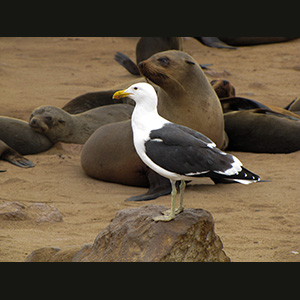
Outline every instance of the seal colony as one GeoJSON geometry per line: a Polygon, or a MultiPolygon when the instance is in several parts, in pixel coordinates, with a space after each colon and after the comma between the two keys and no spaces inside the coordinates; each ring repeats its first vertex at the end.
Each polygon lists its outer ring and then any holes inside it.
{"type": "Polygon", "coordinates": [[[149,167],[160,175],[169,179],[172,187],[172,193],[171,210],[163,213],[164,216],[155,217],[153,221],[170,221],[174,219],[176,215],[183,211],[183,196],[186,184],[185,181],[190,180],[196,177],[209,177],[216,180],[222,180],[248,184],[260,181],[260,177],[242,167],[242,163],[237,158],[222,151],[217,148],[214,142],[202,134],[187,127],[175,124],[161,117],[157,111],[157,95],[153,87],[147,83],[140,83],[132,86],[125,90],[116,92],[113,96],[114,99],[120,99],[123,97],[129,97],[137,103],[132,115],[131,124],[133,132],[133,139],[135,149],[142,161],[149,167]],[[175,210],[175,205],[177,192],[176,181],[181,181],[180,188],[180,203],[179,208],[175,210]]]}

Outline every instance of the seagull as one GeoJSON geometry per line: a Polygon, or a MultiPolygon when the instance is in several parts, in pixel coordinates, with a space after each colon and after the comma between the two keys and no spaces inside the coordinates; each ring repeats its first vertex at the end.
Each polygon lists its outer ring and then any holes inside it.
{"type": "Polygon", "coordinates": [[[127,90],[118,91],[113,95],[113,99],[120,99],[126,97],[131,98],[136,104],[132,115],[131,122],[134,146],[137,153],[143,162],[150,168],[162,176],[169,179],[172,187],[171,200],[171,209],[154,218],[156,222],[163,221],[167,222],[173,220],[177,214],[181,213],[184,209],[183,204],[183,197],[186,185],[186,181],[190,181],[198,177],[209,177],[215,181],[237,182],[243,184],[248,184],[260,181],[260,177],[244,168],[239,159],[218,149],[215,143],[201,133],[184,126],[173,123],[160,116],[157,111],[158,99],[156,92],[152,85],[145,83],[132,84],[127,90]],[[175,209],[177,190],[176,182],[180,180],[180,200],[179,207],[175,209]]]}

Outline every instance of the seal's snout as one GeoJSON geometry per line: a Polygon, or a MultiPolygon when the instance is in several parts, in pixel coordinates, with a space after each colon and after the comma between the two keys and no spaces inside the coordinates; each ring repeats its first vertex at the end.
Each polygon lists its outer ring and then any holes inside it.
{"type": "Polygon", "coordinates": [[[33,117],[30,121],[30,126],[32,127],[36,126],[37,120],[34,118],[33,117]]]}
{"type": "Polygon", "coordinates": [[[38,119],[34,117],[33,116],[30,120],[29,124],[31,128],[32,127],[34,129],[39,128],[40,126],[39,122],[40,123],[38,119]]]}
{"type": "Polygon", "coordinates": [[[40,133],[45,133],[49,130],[49,126],[44,122],[43,122],[37,118],[36,117],[32,117],[29,122],[30,127],[34,130],[40,133]]]}

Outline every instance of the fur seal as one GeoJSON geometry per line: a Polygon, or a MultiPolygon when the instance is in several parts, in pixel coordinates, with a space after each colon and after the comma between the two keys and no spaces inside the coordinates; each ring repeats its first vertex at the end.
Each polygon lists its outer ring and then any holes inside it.
{"type": "Polygon", "coordinates": [[[258,45],[276,43],[281,43],[296,39],[298,37],[219,37],[219,39],[223,42],[232,46],[247,46],[258,45]]]}
{"type": "Polygon", "coordinates": [[[36,154],[50,149],[53,145],[49,139],[43,135],[32,130],[27,122],[18,119],[6,117],[0,117],[0,158],[6,160],[20,167],[32,167],[35,165],[21,155],[25,155],[36,154]]]}
{"type": "Polygon", "coordinates": [[[183,41],[181,37],[143,37],[139,39],[136,48],[136,64],[128,57],[124,53],[117,52],[115,56],[115,60],[125,68],[133,75],[141,75],[137,66],[140,62],[145,60],[149,58],[153,55],[157,53],[169,50],[178,50],[183,51],[183,41]]]}
{"type": "Polygon", "coordinates": [[[258,108],[262,108],[267,109],[269,108],[265,105],[261,103],[254,100],[249,99],[240,97],[230,97],[226,98],[221,98],[220,100],[224,114],[230,112],[235,111],[250,110],[258,108]]]}
{"type": "Polygon", "coordinates": [[[265,44],[276,43],[280,43],[285,42],[296,39],[298,37],[194,37],[203,44],[210,47],[222,49],[229,49],[233,50],[237,49],[236,46],[249,46],[265,44]]]}
{"type": "Polygon", "coordinates": [[[224,114],[226,132],[229,138],[229,144],[227,150],[260,153],[290,153],[300,150],[300,119],[293,118],[287,115],[275,112],[269,109],[257,108],[257,109],[241,111],[235,111],[224,114]]]}
{"type": "MultiPolygon", "coordinates": [[[[113,94],[119,89],[114,89],[116,90],[109,90],[96,92],[92,92],[81,95],[73,99],[63,106],[62,109],[67,112],[71,114],[79,114],[98,107],[110,105],[115,104],[120,104],[120,101],[114,100],[112,98],[113,94]]],[[[128,98],[124,98],[121,102],[125,104],[134,105],[133,101],[132,100],[128,98]]]]}
{"type": "Polygon", "coordinates": [[[264,109],[268,109],[292,118],[298,119],[300,110],[300,99],[299,97],[293,100],[287,107],[283,108],[277,106],[271,105],[267,105],[251,99],[240,97],[236,97],[235,88],[231,83],[226,80],[212,80],[211,84],[218,96],[222,105],[223,113],[234,111],[249,110],[260,108],[264,109]]]}
{"type": "Polygon", "coordinates": [[[224,114],[233,111],[235,111],[250,110],[259,108],[273,111],[273,112],[281,114],[291,119],[300,119],[300,116],[294,112],[277,106],[264,104],[257,101],[241,97],[231,97],[227,98],[221,98],[220,100],[224,114]]]}
{"type": "MultiPolygon", "coordinates": [[[[141,75],[139,69],[137,65],[141,62],[149,58],[153,55],[157,53],[166,51],[171,50],[176,50],[183,51],[183,37],[142,37],[137,44],[136,49],[136,64],[127,56],[121,52],[117,52],[114,57],[115,61],[124,67],[127,71],[133,75],[141,75]]],[[[209,69],[207,68],[213,64],[202,64],[199,66],[203,69],[209,69]]]]}
{"type": "Polygon", "coordinates": [[[210,47],[214,48],[223,49],[235,50],[238,48],[234,47],[233,47],[227,44],[222,41],[217,37],[193,37],[196,39],[202,43],[202,44],[207,46],[210,47]]]}
{"type": "MultiPolygon", "coordinates": [[[[176,51],[166,51],[154,55],[147,60],[139,64],[140,72],[155,85],[158,94],[159,104],[158,110],[162,116],[172,121],[201,132],[211,138],[220,147],[226,147],[227,139],[224,129],[224,120],[221,105],[217,96],[200,67],[193,58],[184,52],[176,51]]],[[[81,156],[81,166],[87,175],[100,180],[135,186],[150,187],[147,194],[131,198],[128,200],[142,201],[154,199],[160,196],[169,194],[171,190],[170,181],[156,174],[143,164],[134,149],[130,120],[104,126],[97,130],[84,145],[81,156]]]]}
{"type": "Polygon", "coordinates": [[[53,144],[59,142],[80,144],[84,144],[94,131],[100,127],[107,124],[130,119],[133,110],[133,106],[124,104],[118,104],[114,105],[110,105],[92,109],[80,114],[72,115],[57,107],[49,106],[43,106],[34,110],[30,117],[29,124],[33,130],[45,135],[53,144]]]}
{"type": "Polygon", "coordinates": [[[212,80],[210,83],[220,99],[225,98],[235,97],[236,95],[235,89],[234,87],[229,81],[225,80],[212,80]]]}
{"type": "Polygon", "coordinates": [[[184,52],[178,51],[166,51],[154,55],[147,60],[140,63],[139,66],[142,75],[159,87],[158,92],[158,113],[168,120],[179,123],[202,133],[215,142],[220,149],[224,149],[226,142],[226,135],[224,129],[224,125],[222,109],[220,102],[215,92],[202,70],[197,63],[191,56],[184,52]]]}
{"type": "Polygon", "coordinates": [[[149,183],[146,176],[147,168],[141,161],[135,151],[132,140],[133,139],[132,132],[130,125],[130,121],[124,121],[122,122],[116,123],[103,126],[95,131],[88,140],[82,149],[81,160],[81,166],[87,175],[93,178],[109,182],[120,183],[126,185],[142,187],[147,187],[149,183]]]}

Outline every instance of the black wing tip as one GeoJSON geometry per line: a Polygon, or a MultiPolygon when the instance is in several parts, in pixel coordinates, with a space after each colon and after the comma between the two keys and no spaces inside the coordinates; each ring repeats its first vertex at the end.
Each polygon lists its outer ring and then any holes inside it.
{"type": "Polygon", "coordinates": [[[256,182],[261,181],[261,180],[260,176],[250,171],[243,167],[242,168],[242,172],[241,172],[237,175],[241,175],[245,177],[243,178],[239,178],[242,179],[249,180],[258,181],[256,182]]]}
{"type": "Polygon", "coordinates": [[[247,184],[261,182],[265,182],[263,181],[262,181],[260,176],[255,174],[252,172],[242,167],[242,171],[240,173],[233,175],[229,176],[215,173],[213,172],[209,172],[206,177],[210,177],[213,180],[215,184],[224,183],[224,184],[237,183],[242,183],[247,184]]]}

